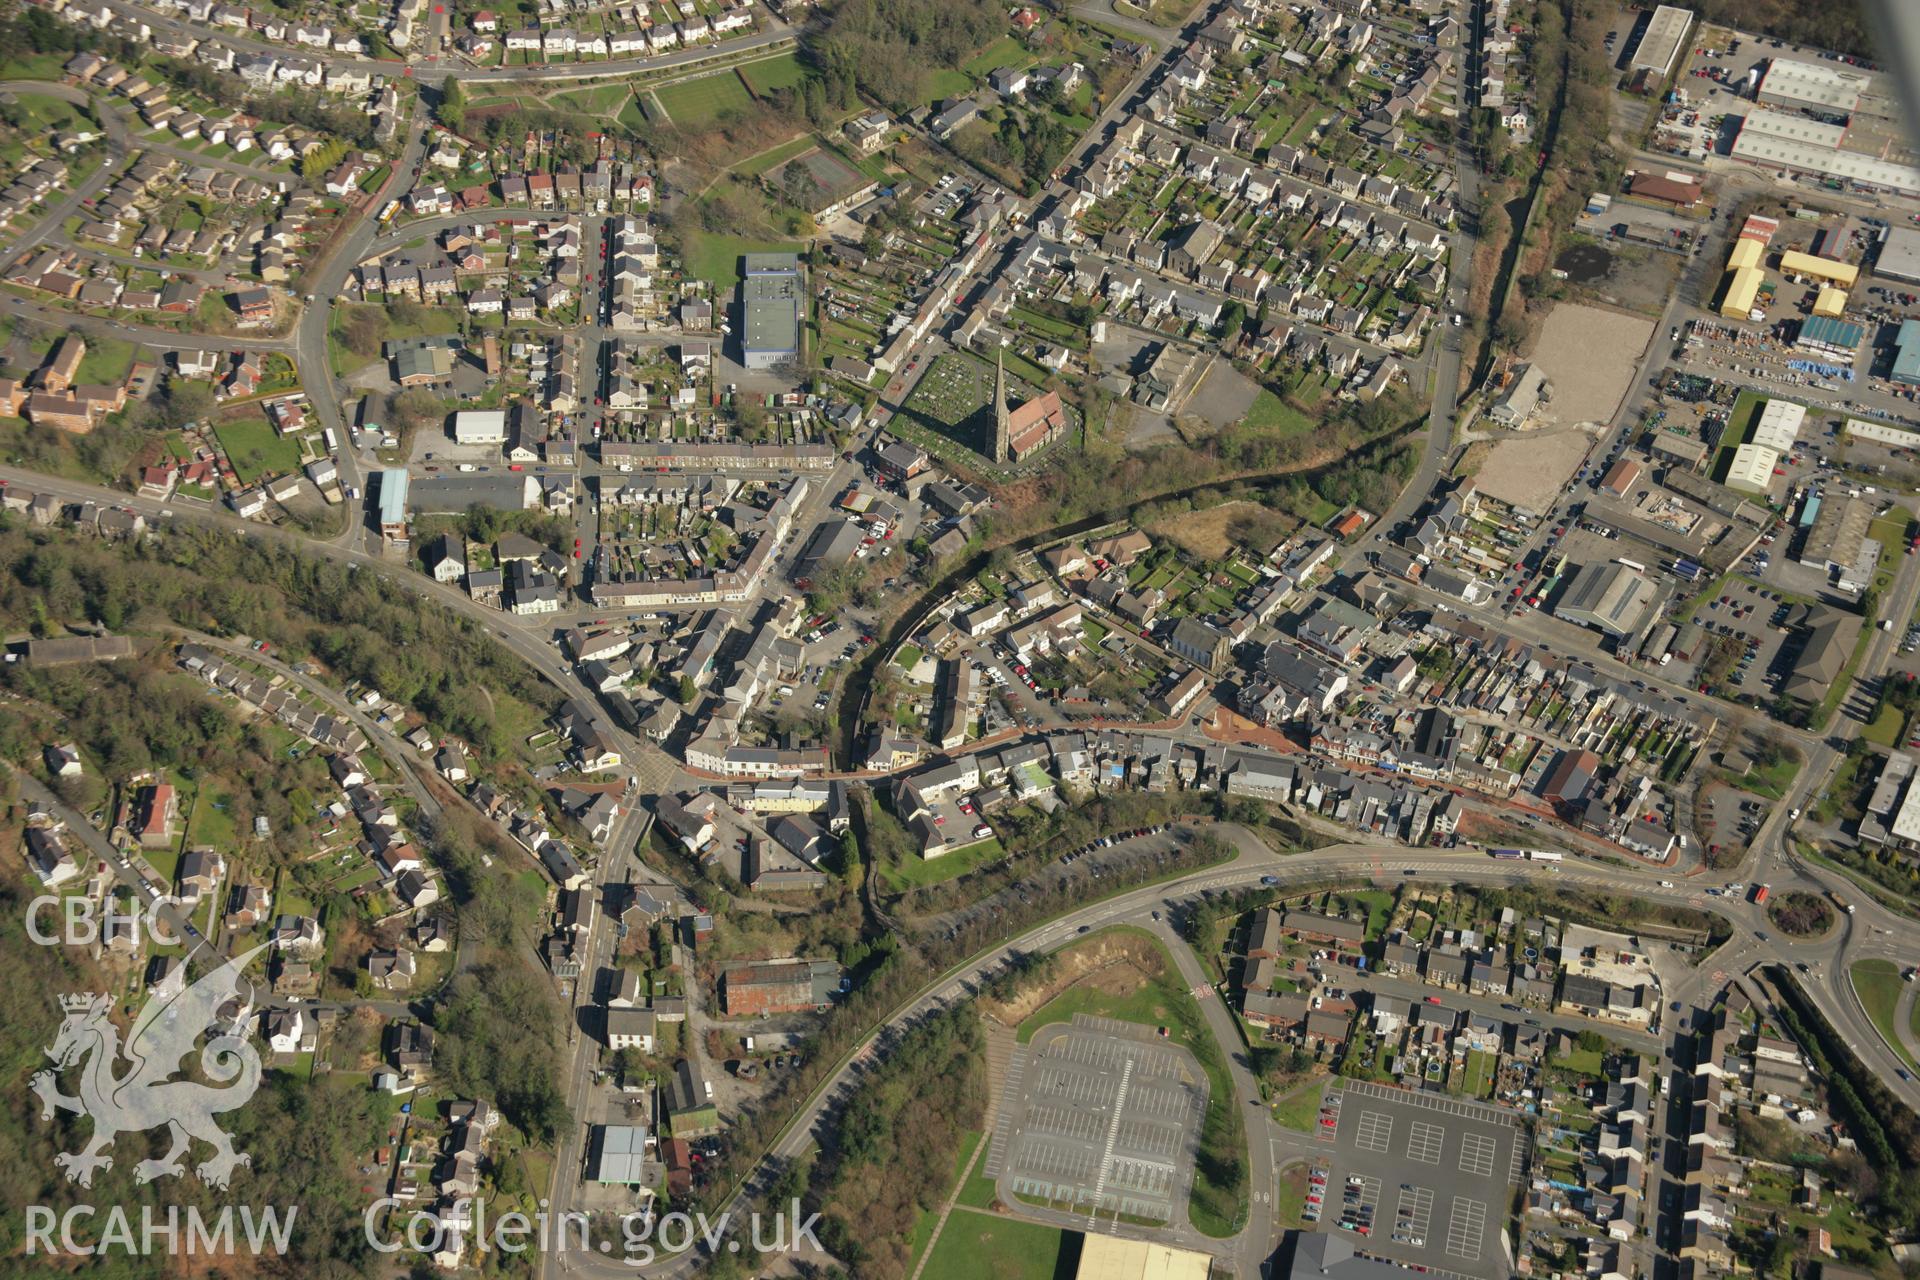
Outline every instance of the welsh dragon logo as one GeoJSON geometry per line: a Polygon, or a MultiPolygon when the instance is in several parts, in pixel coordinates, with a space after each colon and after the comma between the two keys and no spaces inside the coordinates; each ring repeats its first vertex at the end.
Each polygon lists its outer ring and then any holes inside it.
{"type": "Polygon", "coordinates": [[[251,989],[240,977],[248,964],[268,943],[232,959],[170,997],[150,997],[132,1023],[124,1049],[110,1019],[111,999],[96,992],[61,996],[65,1018],[47,1054],[57,1066],[34,1075],[30,1085],[43,1102],[42,1119],[51,1120],[59,1109],[91,1118],[93,1137],[79,1153],[59,1153],[54,1159],[69,1181],[88,1188],[96,1172],[113,1166],[108,1150],[118,1135],[168,1127],[173,1144],[162,1158],[143,1160],[135,1169],[138,1183],[185,1173],[183,1160],[196,1138],[215,1148],[194,1170],[206,1185],[225,1189],[236,1166],[251,1164],[249,1155],[234,1150],[230,1137],[214,1122],[217,1115],[243,1107],[253,1097],[261,1082],[261,1058],[244,1030],[252,1012],[251,989]],[[194,1050],[203,1033],[213,1033],[200,1052],[200,1072],[223,1087],[177,1077],[184,1057],[194,1050]],[[58,1075],[83,1061],[76,1098],[59,1092],[58,1075]],[[220,1008],[244,994],[248,1002],[233,1019],[221,1019],[220,1008]],[[123,1075],[114,1074],[123,1056],[131,1066],[123,1075]]]}

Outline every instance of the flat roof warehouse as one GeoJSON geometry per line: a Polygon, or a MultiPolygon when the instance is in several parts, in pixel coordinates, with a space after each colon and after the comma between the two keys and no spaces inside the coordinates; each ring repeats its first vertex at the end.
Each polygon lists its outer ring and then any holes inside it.
{"type": "MultiPolygon", "coordinates": [[[[1851,182],[1860,186],[1889,190],[1906,194],[1920,194],[1920,170],[1879,160],[1862,154],[1768,136],[1765,132],[1743,125],[1733,144],[1730,154],[1734,158],[1765,167],[1776,167],[1851,182]]],[[[1749,122],[1763,113],[1752,113],[1747,118],[1749,122]]]]}
{"type": "Polygon", "coordinates": [[[797,355],[799,342],[799,266],[796,254],[747,254],[743,263],[742,297],[744,317],[743,351],[748,368],[766,368],[797,355]]]}
{"type": "Polygon", "coordinates": [[[1920,283],[1920,231],[1901,227],[1890,227],[1885,231],[1872,272],[1877,276],[1912,283],[1920,283]]]}
{"type": "Polygon", "coordinates": [[[1891,379],[1904,385],[1920,385],[1920,323],[1908,318],[1902,321],[1894,341],[1895,359],[1889,373],[1891,379]]]}
{"type": "Polygon", "coordinates": [[[1670,72],[1694,18],[1692,10],[1661,4],[1653,13],[1630,64],[1632,70],[1648,69],[1664,75],[1670,72]]]}
{"type": "Polygon", "coordinates": [[[1892,446],[1911,448],[1920,447],[1920,433],[1890,425],[1858,419],[1848,419],[1846,423],[1846,433],[1871,441],[1892,446]]]}
{"type": "Polygon", "coordinates": [[[1771,487],[1774,471],[1777,466],[1778,456],[1774,451],[1752,443],[1743,443],[1736,448],[1724,484],[1730,488],[1765,494],[1771,487]]]}
{"type": "Polygon", "coordinates": [[[1790,59],[1772,58],[1758,86],[1756,96],[1760,102],[1798,107],[1810,107],[1851,115],[1859,109],[1860,99],[1869,82],[1865,74],[1790,59]]]}
{"type": "MultiPolygon", "coordinates": [[[[1817,174],[1866,186],[1909,193],[1920,192],[1920,170],[1841,147],[1847,133],[1846,125],[1818,122],[1788,112],[1755,108],[1745,114],[1729,153],[1733,158],[1753,164],[1817,174]]],[[[1761,85],[1760,102],[1852,114],[1858,103],[1859,91],[1829,93],[1832,104],[1789,99],[1783,94],[1769,97],[1765,89],[1775,74],[1771,71],[1761,85]],[[1834,105],[1851,101],[1855,106],[1834,105]]],[[[1806,81],[1795,81],[1796,91],[1806,81]]]]}
{"type": "Polygon", "coordinates": [[[1212,1270],[1211,1260],[1207,1254],[1146,1241],[1131,1240],[1091,1232],[1084,1234],[1075,1280],[1207,1280],[1212,1270]]]}

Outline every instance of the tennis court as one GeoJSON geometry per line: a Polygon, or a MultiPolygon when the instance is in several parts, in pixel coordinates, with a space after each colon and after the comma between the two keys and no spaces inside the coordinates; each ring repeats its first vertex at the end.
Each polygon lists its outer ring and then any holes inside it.
{"type": "Polygon", "coordinates": [[[776,189],[790,192],[803,189],[813,207],[818,208],[837,203],[852,193],[870,184],[870,180],[836,156],[821,148],[815,148],[791,158],[769,172],[766,177],[776,189]]]}

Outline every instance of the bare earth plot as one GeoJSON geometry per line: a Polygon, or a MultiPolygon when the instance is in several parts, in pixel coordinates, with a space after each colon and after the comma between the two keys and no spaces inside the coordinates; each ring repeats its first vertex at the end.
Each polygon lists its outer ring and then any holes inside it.
{"type": "Polygon", "coordinates": [[[1217,431],[1243,419],[1261,390],[1258,385],[1221,360],[1213,362],[1195,388],[1184,407],[1185,412],[1204,420],[1217,431]]]}
{"type": "Polygon", "coordinates": [[[1474,476],[1476,490],[1504,503],[1537,512],[1548,510],[1552,497],[1569,481],[1594,441],[1591,435],[1578,429],[1530,433],[1492,443],[1474,476]]]}
{"type": "Polygon", "coordinates": [[[1552,396],[1541,412],[1542,421],[1567,425],[1610,422],[1630,386],[1636,364],[1653,335],[1654,323],[1645,318],[1587,306],[1563,304],[1555,306],[1540,330],[1533,356],[1552,386],[1552,396]]]}

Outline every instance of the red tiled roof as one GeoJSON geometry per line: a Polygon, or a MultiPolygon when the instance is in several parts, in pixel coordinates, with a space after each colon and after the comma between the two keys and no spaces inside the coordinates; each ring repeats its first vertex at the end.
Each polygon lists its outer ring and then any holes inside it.
{"type": "Polygon", "coordinates": [[[167,827],[173,792],[170,784],[161,783],[149,789],[141,829],[142,834],[163,834],[167,827]]]}
{"type": "Polygon", "coordinates": [[[1066,426],[1065,410],[1057,392],[1048,392],[1008,412],[1008,433],[1010,447],[1017,453],[1024,453],[1036,447],[1066,426]]]}

